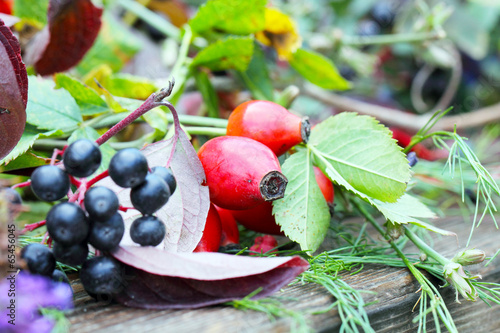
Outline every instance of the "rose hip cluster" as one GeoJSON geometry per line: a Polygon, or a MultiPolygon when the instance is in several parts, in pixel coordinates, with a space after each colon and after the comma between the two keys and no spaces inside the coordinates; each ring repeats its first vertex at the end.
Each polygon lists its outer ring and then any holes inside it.
{"type": "MultiPolygon", "coordinates": [[[[23,256],[32,274],[51,275],[54,270],[55,261],[74,266],[83,264],[80,277],[86,290],[94,294],[110,293],[116,287],[120,269],[119,264],[110,257],[100,256],[87,260],[89,252],[89,244],[95,249],[105,253],[112,251],[119,245],[125,230],[123,219],[119,212],[120,206],[118,196],[110,189],[103,186],[92,186],[87,191],[86,184],[92,183],[74,179],[90,176],[100,167],[102,157],[99,147],[93,140],[81,139],[74,142],[65,149],[62,160],[64,169],[54,165],[41,166],[34,171],[31,178],[31,187],[36,196],[45,201],[58,201],[70,193],[69,200],[58,203],[51,208],[47,215],[45,223],[52,243],[52,251],[40,244],[30,244],[23,249],[23,256]],[[79,193],[71,194],[70,188],[72,183],[77,184],[79,193]]],[[[150,172],[147,160],[138,149],[128,148],[117,152],[110,161],[108,172],[111,179],[118,185],[125,188],[131,188],[130,195],[132,206],[143,214],[133,222],[130,229],[130,235],[133,241],[143,246],[155,246],[161,243],[165,237],[166,231],[164,223],[152,214],[166,204],[176,187],[176,181],[170,169],[163,167],[154,167],[150,172]]]]}
{"type": "MultiPolygon", "coordinates": [[[[204,168],[210,193],[210,198],[220,215],[222,210],[248,229],[269,234],[279,235],[283,234],[272,213],[272,201],[283,197],[288,180],[281,172],[279,161],[277,157],[285,153],[295,146],[308,140],[311,128],[308,119],[299,117],[291,113],[285,108],[273,102],[253,100],[239,105],[231,114],[228,120],[227,135],[209,140],[199,149],[198,154],[204,168]]],[[[314,171],[316,179],[328,204],[332,206],[334,197],[333,183],[315,166],[314,171]]],[[[224,235],[224,221],[230,219],[220,216],[223,228],[210,221],[215,220],[209,213],[203,238],[212,235],[212,240],[220,229],[224,235]]],[[[206,244],[207,240],[202,239],[206,244]]]]}

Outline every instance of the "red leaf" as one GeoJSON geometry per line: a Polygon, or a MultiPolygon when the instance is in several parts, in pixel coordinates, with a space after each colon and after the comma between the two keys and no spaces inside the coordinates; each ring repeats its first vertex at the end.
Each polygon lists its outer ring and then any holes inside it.
{"type": "Polygon", "coordinates": [[[116,296],[116,300],[127,306],[152,309],[185,308],[196,308],[242,298],[261,287],[262,289],[255,298],[268,296],[292,281],[295,277],[306,270],[309,266],[307,261],[297,256],[291,257],[277,257],[271,258],[238,256],[212,252],[196,253],[175,253],[163,251],[152,247],[143,247],[128,246],[120,248],[114,253],[114,257],[126,264],[125,269],[126,284],[124,290],[116,296]]]}
{"type": "Polygon", "coordinates": [[[0,155],[0,159],[6,156],[15,146],[21,137],[24,130],[26,119],[26,108],[28,88],[28,84],[26,68],[21,58],[21,52],[18,40],[14,36],[9,28],[8,28],[0,18],[0,118],[0,155]]]}
{"type": "Polygon", "coordinates": [[[50,0],[48,14],[48,26],[43,29],[35,38],[27,51],[27,62],[34,65],[35,70],[41,75],[49,75],[58,72],[64,71],[76,65],[83,57],[93,44],[98,34],[101,24],[101,20],[102,8],[95,7],[90,0],[50,0]]]}

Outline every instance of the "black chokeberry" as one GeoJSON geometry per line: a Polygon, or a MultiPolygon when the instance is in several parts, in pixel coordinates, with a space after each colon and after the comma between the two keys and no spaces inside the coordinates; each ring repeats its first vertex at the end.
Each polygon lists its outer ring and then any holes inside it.
{"type": "Polygon", "coordinates": [[[51,165],[44,165],[35,169],[31,176],[31,187],[35,195],[40,199],[46,201],[55,201],[61,199],[67,194],[70,187],[70,182],[68,174],[57,166],[51,165]]]}
{"type": "Polygon", "coordinates": [[[51,276],[55,268],[56,261],[52,252],[48,247],[43,245],[39,243],[31,243],[24,247],[21,251],[21,257],[27,263],[28,269],[31,273],[36,274],[47,276],[51,276]]]}
{"type": "Polygon", "coordinates": [[[22,200],[20,195],[17,191],[12,188],[8,187],[0,189],[0,191],[5,197],[10,204],[18,205],[22,204],[22,200]]]}
{"type": "Polygon", "coordinates": [[[117,185],[127,188],[136,186],[143,182],[148,172],[148,165],[147,160],[139,150],[134,148],[127,148],[116,153],[112,158],[110,162],[108,171],[111,178],[117,185]]]}
{"type": "Polygon", "coordinates": [[[166,229],[164,223],[154,216],[142,216],[135,220],[132,224],[130,230],[130,235],[133,241],[143,246],[156,246],[162,242],[165,237],[166,233],[166,229]]]}
{"type": "Polygon", "coordinates": [[[97,256],[99,257],[94,257],[84,262],[80,271],[80,279],[86,291],[91,294],[112,294],[120,292],[123,287],[123,278],[122,269],[119,262],[112,258],[103,256],[97,256]]]}
{"type": "Polygon", "coordinates": [[[122,216],[117,212],[107,221],[103,222],[97,222],[93,221],[91,225],[88,240],[91,245],[95,248],[102,251],[110,251],[118,246],[123,236],[125,228],[122,216]]]}
{"type": "Polygon", "coordinates": [[[170,197],[170,191],[168,186],[163,179],[153,174],[148,174],[145,179],[144,182],[139,185],[132,188],[130,195],[132,205],[144,215],[150,215],[159,210],[162,206],[166,204],[170,197]]]}
{"type": "Polygon", "coordinates": [[[119,207],[119,201],[117,195],[113,191],[106,187],[101,186],[93,187],[85,193],[84,204],[86,210],[91,220],[98,221],[106,221],[110,219],[117,211],[119,207]]]}
{"type": "Polygon", "coordinates": [[[8,210],[10,215],[12,216],[17,213],[20,212],[20,205],[22,204],[22,200],[20,195],[15,189],[8,187],[4,188],[0,188],[0,197],[4,198],[8,203],[8,210]]]}
{"type": "Polygon", "coordinates": [[[84,241],[87,237],[89,229],[89,224],[84,212],[77,204],[69,202],[62,202],[52,207],[48,213],[46,219],[46,226],[49,234],[53,240],[67,246],[76,244],[84,241]]]}
{"type": "Polygon", "coordinates": [[[89,251],[88,245],[86,241],[66,246],[59,243],[55,242],[53,246],[53,252],[55,257],[58,262],[72,266],[82,265],[87,258],[89,251]]]}
{"type": "Polygon", "coordinates": [[[176,180],[173,174],[171,169],[160,166],[157,166],[152,168],[152,174],[156,175],[163,179],[169,187],[171,196],[173,194],[176,188],[176,180]]]}
{"type": "Polygon", "coordinates": [[[63,156],[63,163],[66,170],[69,174],[75,177],[87,177],[94,173],[100,167],[102,156],[99,147],[95,142],[88,139],[79,139],[70,144],[65,150],[63,156]]]}
{"type": "Polygon", "coordinates": [[[51,277],[53,281],[58,282],[63,282],[69,284],[70,284],[70,282],[66,274],[62,271],[58,269],[55,269],[53,272],[51,277]]]}

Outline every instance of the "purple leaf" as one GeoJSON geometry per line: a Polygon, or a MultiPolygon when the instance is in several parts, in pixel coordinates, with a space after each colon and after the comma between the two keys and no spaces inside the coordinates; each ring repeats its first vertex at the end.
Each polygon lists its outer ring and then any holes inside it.
{"type": "Polygon", "coordinates": [[[93,44],[100,30],[101,22],[102,8],[95,7],[90,0],[50,0],[48,14],[48,25],[39,33],[35,37],[27,51],[26,57],[27,63],[33,64],[36,71],[41,75],[48,75],[67,70],[76,65],[83,57],[93,44]]]}
{"type": "Polygon", "coordinates": [[[22,62],[19,43],[10,30],[0,18],[0,118],[0,151],[0,159],[6,156],[15,146],[21,137],[24,130],[26,119],[26,109],[28,86],[27,73],[24,63],[22,62]]]}
{"type": "MultiPolygon", "coordinates": [[[[170,165],[177,182],[177,188],[166,204],[155,215],[166,225],[167,233],[165,241],[157,247],[173,252],[192,252],[201,238],[210,204],[208,187],[202,185],[205,181],[205,176],[203,168],[194,149],[185,133],[181,131],[174,155],[170,165]]],[[[146,157],[150,168],[157,166],[165,166],[172,148],[173,138],[148,145],[143,149],[143,153],[146,157]]],[[[97,184],[111,189],[117,193],[121,205],[125,207],[132,207],[130,199],[130,189],[126,189],[116,186],[109,177],[97,184]]],[[[126,230],[120,245],[138,245],[133,243],[129,235],[129,229],[132,222],[142,214],[133,209],[123,214],[126,230]]]]}
{"type": "Polygon", "coordinates": [[[125,269],[125,276],[126,282],[124,290],[115,297],[117,301],[127,306],[152,309],[185,308],[196,308],[242,298],[259,288],[263,288],[254,298],[269,296],[290,282],[298,275],[306,270],[309,266],[308,262],[300,257],[275,257],[271,258],[238,256],[219,253],[177,253],[167,252],[151,247],[124,246],[113,253],[114,257],[126,264],[125,269]]]}

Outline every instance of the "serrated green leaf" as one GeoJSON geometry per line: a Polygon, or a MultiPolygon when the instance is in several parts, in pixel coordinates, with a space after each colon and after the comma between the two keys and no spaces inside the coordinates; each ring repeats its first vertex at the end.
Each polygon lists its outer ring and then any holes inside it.
{"type": "MultiPolygon", "coordinates": [[[[100,137],[100,134],[94,129],[90,127],[84,127],[76,130],[72,134],[68,139],[68,145],[75,141],[79,139],[86,138],[86,139],[95,140],[100,137]]],[[[101,165],[93,175],[98,174],[108,169],[110,160],[116,152],[108,143],[105,143],[100,146],[100,150],[102,155],[101,165]]]]}
{"type": "Polygon", "coordinates": [[[35,27],[38,29],[42,29],[47,23],[47,15],[49,0],[15,0],[13,8],[13,15],[20,18],[22,23],[26,23],[35,27]]]}
{"type": "Polygon", "coordinates": [[[0,161],[0,165],[5,165],[17,158],[31,148],[37,139],[46,138],[63,135],[63,131],[59,130],[44,131],[36,128],[36,127],[26,123],[25,129],[19,141],[16,146],[5,158],[0,161]]]}
{"type": "Polygon", "coordinates": [[[34,153],[28,149],[28,151],[9,162],[7,165],[1,167],[3,173],[4,172],[21,169],[37,167],[43,165],[50,164],[50,158],[38,156],[34,153]]]}
{"type": "Polygon", "coordinates": [[[264,29],[265,25],[265,19],[264,12],[267,0],[210,0],[201,6],[195,16],[188,22],[194,32],[198,33],[202,33],[208,30],[213,29],[221,30],[230,34],[247,35],[264,29]]]}
{"type": "Polygon", "coordinates": [[[273,212],[277,223],[288,237],[292,240],[298,242],[303,250],[313,252],[318,249],[325,237],[330,223],[330,215],[328,206],[315,179],[310,151],[304,150],[296,153],[286,160],[282,167],[283,174],[288,178],[288,182],[284,198],[273,202],[273,212]]]}
{"type": "Polygon", "coordinates": [[[322,88],[336,90],[345,90],[351,87],[350,83],[341,76],[331,60],[318,53],[302,49],[298,49],[290,56],[289,61],[290,65],[301,75],[310,82],[322,88]]]}
{"type": "Polygon", "coordinates": [[[69,92],[79,106],[81,110],[82,115],[86,116],[100,114],[109,111],[109,108],[105,101],[99,96],[96,91],[88,87],[79,81],[65,74],[58,74],[55,76],[56,88],[63,88],[69,92]]]}
{"type": "Polygon", "coordinates": [[[219,40],[212,44],[211,44],[196,55],[191,64],[192,67],[204,66],[214,71],[229,69],[235,69],[241,71],[245,71],[249,65],[253,52],[253,38],[244,38],[230,37],[223,40],[219,40]]]}
{"type": "Polygon", "coordinates": [[[51,80],[47,80],[33,76],[29,76],[28,79],[29,86],[28,91],[28,101],[26,110],[27,116],[27,123],[34,125],[40,129],[55,130],[66,130],[78,126],[82,119],[80,109],[75,100],[68,91],[61,89],[55,90],[55,83],[51,80]]]}
{"type": "Polygon", "coordinates": [[[376,119],[368,116],[360,116],[354,113],[346,112],[329,118],[315,127],[312,132],[308,145],[313,152],[317,163],[324,173],[328,175],[331,180],[347,188],[362,198],[370,197],[385,202],[394,202],[404,194],[410,177],[410,168],[405,156],[387,128],[379,123],[376,119]]]}
{"type": "Polygon", "coordinates": [[[404,224],[415,222],[420,222],[419,218],[436,218],[435,213],[430,210],[427,206],[422,203],[416,198],[408,194],[405,194],[395,202],[391,203],[387,202],[382,202],[378,200],[373,200],[375,207],[385,216],[387,220],[393,223],[404,224]]]}

